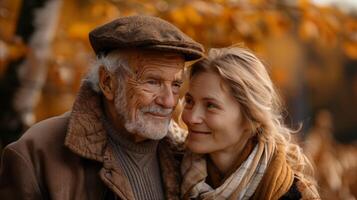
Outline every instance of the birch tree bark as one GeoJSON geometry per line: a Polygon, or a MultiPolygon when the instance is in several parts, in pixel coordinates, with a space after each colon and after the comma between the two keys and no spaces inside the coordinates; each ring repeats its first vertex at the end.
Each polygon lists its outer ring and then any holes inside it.
{"type": "Polygon", "coordinates": [[[51,55],[51,44],[54,38],[59,16],[62,0],[23,0],[21,6],[17,23],[15,37],[21,39],[30,51],[27,55],[16,60],[10,61],[3,75],[0,80],[0,132],[1,136],[0,144],[0,148],[14,140],[29,126],[36,121],[33,113],[34,109],[38,102],[42,88],[45,83],[48,67],[47,62],[51,55]]]}
{"type": "Polygon", "coordinates": [[[44,6],[36,11],[34,21],[35,30],[33,35],[29,41],[29,45],[30,51],[23,63],[19,66],[18,74],[20,86],[15,95],[13,103],[16,112],[18,112],[22,123],[26,126],[30,126],[36,121],[34,113],[34,108],[37,104],[40,98],[42,88],[46,80],[48,68],[48,61],[51,55],[51,44],[55,35],[58,22],[61,0],[51,0],[46,2],[44,6]]]}

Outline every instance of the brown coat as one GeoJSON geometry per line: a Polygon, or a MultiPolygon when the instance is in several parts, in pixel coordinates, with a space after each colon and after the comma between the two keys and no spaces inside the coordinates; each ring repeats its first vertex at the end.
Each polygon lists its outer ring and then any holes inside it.
{"type": "MultiPolygon", "coordinates": [[[[128,180],[121,169],[115,165],[111,146],[107,142],[107,135],[100,120],[102,113],[100,96],[92,91],[88,85],[84,84],[81,88],[73,107],[72,112],[40,122],[32,127],[17,141],[7,146],[4,150],[2,157],[0,176],[0,199],[55,199],[59,200],[76,199],[105,199],[114,194],[121,199],[132,200],[134,196],[128,180]]],[[[158,149],[162,179],[166,199],[179,199],[179,165],[174,159],[171,139],[167,137],[160,141],[158,149]]]]}

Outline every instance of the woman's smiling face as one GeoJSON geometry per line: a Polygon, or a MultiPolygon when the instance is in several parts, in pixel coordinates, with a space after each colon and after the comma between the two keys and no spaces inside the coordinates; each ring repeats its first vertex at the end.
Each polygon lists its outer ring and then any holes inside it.
{"type": "Polygon", "coordinates": [[[189,90],[185,97],[185,106],[183,111],[182,118],[188,127],[189,133],[186,142],[187,147],[193,152],[202,154],[228,150],[230,148],[235,148],[236,145],[244,145],[246,140],[244,123],[240,105],[231,94],[228,86],[220,77],[220,76],[213,72],[202,72],[193,77],[190,82],[189,90]]]}

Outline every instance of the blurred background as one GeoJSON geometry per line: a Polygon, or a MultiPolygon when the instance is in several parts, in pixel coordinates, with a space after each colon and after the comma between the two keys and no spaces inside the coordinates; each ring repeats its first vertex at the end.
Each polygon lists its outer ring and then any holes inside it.
{"type": "Polygon", "coordinates": [[[357,1],[351,0],[189,0],[0,0],[0,151],[9,143],[19,138],[26,129],[37,121],[60,114],[70,109],[74,100],[82,78],[95,59],[88,40],[88,32],[99,25],[121,16],[140,14],[158,16],[171,22],[208,49],[212,47],[221,47],[240,43],[254,50],[267,65],[272,78],[285,102],[286,108],[286,123],[292,127],[297,127],[302,123],[302,130],[294,136],[315,165],[320,192],[323,199],[356,199],[357,193],[357,16],[357,1]]]}

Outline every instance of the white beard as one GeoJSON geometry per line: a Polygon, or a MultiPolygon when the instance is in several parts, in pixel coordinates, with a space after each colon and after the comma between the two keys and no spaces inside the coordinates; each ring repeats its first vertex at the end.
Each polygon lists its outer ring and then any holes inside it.
{"type": "MultiPolygon", "coordinates": [[[[160,120],[145,114],[143,110],[152,108],[156,108],[152,106],[148,106],[141,109],[137,112],[137,116],[132,120],[126,119],[125,126],[125,127],[129,132],[136,133],[141,136],[147,138],[155,140],[159,140],[166,136],[167,135],[170,123],[170,119],[168,118],[169,119],[160,120]]],[[[156,106],[158,105],[153,105],[156,106]]]]}
{"type": "Polygon", "coordinates": [[[124,125],[127,131],[131,133],[134,133],[142,137],[154,140],[159,140],[167,135],[170,123],[170,118],[164,119],[165,120],[159,119],[144,113],[149,112],[156,113],[164,115],[167,115],[172,112],[173,109],[166,109],[156,104],[149,105],[141,108],[136,112],[134,119],[130,118],[130,114],[127,108],[126,93],[124,84],[120,84],[122,85],[118,87],[117,93],[116,91],[115,107],[117,111],[124,119],[125,123],[124,125]]]}

